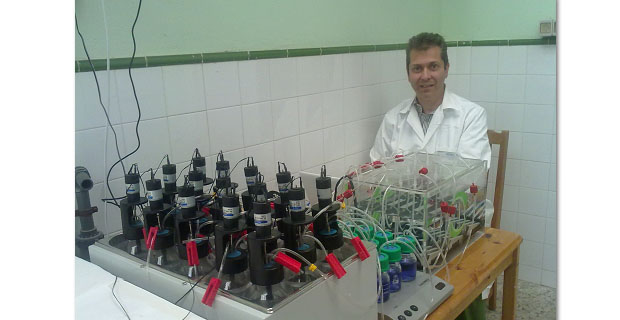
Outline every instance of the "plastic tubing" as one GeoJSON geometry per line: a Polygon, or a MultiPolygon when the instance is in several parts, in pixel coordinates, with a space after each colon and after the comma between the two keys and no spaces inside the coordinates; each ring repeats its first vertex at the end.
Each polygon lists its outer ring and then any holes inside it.
{"type": "Polygon", "coordinates": [[[354,218],[348,218],[352,221],[356,223],[356,222],[360,222],[365,225],[368,229],[369,234],[367,236],[364,230],[358,227],[360,229],[360,233],[363,236],[364,240],[368,240],[369,237],[370,239],[370,226],[367,224],[365,219],[358,218],[352,219],[354,218]]]}
{"type": "Polygon", "coordinates": [[[323,244],[322,244],[320,240],[319,240],[313,236],[305,234],[304,233],[303,237],[307,237],[313,239],[319,246],[322,250],[325,256],[326,258],[328,254],[326,249],[323,244]]]}
{"type": "Polygon", "coordinates": [[[217,276],[218,279],[222,278],[221,277],[221,273],[222,275],[223,268],[227,254],[229,247],[229,243],[227,243],[223,254],[222,256],[222,260],[220,264],[220,267],[217,276]]]}
{"type": "MultiPolygon", "coordinates": [[[[300,254],[292,250],[285,248],[277,248],[272,251],[268,254],[271,256],[278,252],[284,252],[292,254],[296,256],[306,263],[308,266],[313,265],[313,264],[300,254]]],[[[324,273],[317,267],[316,269],[323,278],[325,278],[326,274],[324,273]]]]}
{"type": "MultiPolygon", "coordinates": [[[[334,204],[339,203],[341,203],[338,201],[333,201],[331,204],[322,209],[314,216],[312,221],[316,221],[323,213],[327,211],[327,209],[334,204]]],[[[311,210],[310,208],[309,210],[311,210]]]]}
{"type": "Polygon", "coordinates": [[[352,208],[357,210],[360,213],[370,218],[370,219],[373,223],[374,227],[375,225],[376,230],[383,232],[383,234],[386,234],[384,230],[379,224],[376,220],[366,213],[359,209],[354,207],[349,207],[347,208],[352,208]]]}
{"type": "Polygon", "coordinates": [[[340,220],[337,220],[337,223],[345,226],[347,232],[352,239],[353,237],[353,232],[349,225],[347,225],[344,221],[340,220]]]}
{"type": "Polygon", "coordinates": [[[439,253],[443,259],[444,263],[444,265],[446,268],[448,283],[450,280],[450,276],[448,264],[447,259],[442,249],[443,248],[439,246],[437,242],[431,234],[426,230],[422,228],[418,227],[413,227],[413,229],[417,229],[421,230],[427,234],[428,234],[429,238],[433,241],[438,248],[439,249],[439,253]]]}
{"type": "Polygon", "coordinates": [[[247,237],[248,236],[247,232],[246,234],[239,238],[236,242],[234,246],[235,251],[238,247],[241,241],[247,237]]]}

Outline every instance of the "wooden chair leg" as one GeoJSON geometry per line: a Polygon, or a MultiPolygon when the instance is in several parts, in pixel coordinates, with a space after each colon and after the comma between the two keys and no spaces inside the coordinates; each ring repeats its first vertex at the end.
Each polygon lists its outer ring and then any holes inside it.
{"type": "Polygon", "coordinates": [[[488,297],[488,306],[489,310],[496,310],[496,303],[497,283],[497,279],[493,284],[488,297]]]}

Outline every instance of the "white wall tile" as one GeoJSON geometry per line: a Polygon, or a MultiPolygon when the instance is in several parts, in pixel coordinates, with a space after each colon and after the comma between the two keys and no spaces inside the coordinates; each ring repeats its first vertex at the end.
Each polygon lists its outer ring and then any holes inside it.
{"type": "Polygon", "coordinates": [[[522,213],[519,213],[517,217],[517,233],[521,234],[525,240],[543,243],[545,238],[545,218],[522,213]]]}
{"type": "Polygon", "coordinates": [[[470,77],[470,94],[471,100],[476,101],[484,101],[495,102],[497,97],[497,75],[473,75],[473,73],[470,77]]]}
{"type": "MultiPolygon", "coordinates": [[[[148,68],[132,69],[132,76],[138,99],[140,106],[140,114],[141,120],[146,120],[158,118],[166,116],[166,108],[164,96],[163,74],[160,66],[153,68],[148,68]]],[[[120,111],[121,121],[125,123],[138,121],[138,111],[134,94],[127,70],[115,70],[116,74],[118,102],[120,111]]]]}
{"type": "Polygon", "coordinates": [[[557,166],[556,164],[552,164],[550,165],[549,176],[548,189],[551,191],[556,191],[557,181],[557,166]]]}
{"type": "MultiPolygon", "coordinates": [[[[99,128],[84,130],[75,132],[75,166],[82,166],[87,169],[94,184],[104,182],[107,172],[104,166],[105,127],[101,127],[99,128]]],[[[107,165],[111,166],[112,162],[107,165]]]]}
{"type": "Polygon", "coordinates": [[[546,270],[542,270],[542,277],[541,284],[548,287],[557,288],[557,272],[548,271],[546,270]]]}
{"type": "Polygon", "coordinates": [[[240,87],[241,101],[242,104],[247,104],[265,101],[270,99],[270,88],[269,65],[269,60],[251,60],[249,61],[242,61],[238,62],[240,87]]]}
{"type": "Polygon", "coordinates": [[[533,45],[531,46],[527,46],[527,74],[552,75],[556,74],[556,45],[533,45]]]}
{"type": "Polygon", "coordinates": [[[539,268],[542,268],[542,262],[544,250],[543,248],[543,244],[527,240],[523,240],[523,241],[520,247],[519,268],[523,265],[539,268]]]}
{"type": "MultiPolygon", "coordinates": [[[[84,130],[108,125],[105,114],[101,106],[94,77],[92,72],[75,73],[75,130],[84,130]]],[[[118,102],[116,94],[110,94],[110,102],[107,101],[108,93],[108,83],[107,74],[104,70],[96,72],[99,83],[102,101],[108,113],[112,125],[120,123],[120,116],[118,108],[118,102]]],[[[113,71],[110,74],[110,84],[112,88],[112,93],[116,93],[116,85],[113,71]]]]}
{"type": "MultiPolygon", "coordinates": [[[[107,223],[107,229],[105,225],[101,226],[101,230],[105,230],[108,232],[115,232],[121,230],[122,227],[120,210],[113,205],[107,205],[107,214],[105,218],[104,217],[104,222],[107,223]]],[[[124,179],[120,179],[110,180],[110,188],[112,191],[114,197],[120,197],[125,195],[125,188],[124,179]]],[[[105,206],[103,204],[98,210],[103,214],[105,214],[105,206]]],[[[106,197],[112,197],[109,195],[107,187],[104,184],[103,188],[106,193],[106,197]]],[[[99,230],[100,227],[96,225],[99,230]]]]}
{"type": "Polygon", "coordinates": [[[497,74],[498,70],[498,46],[477,46],[471,48],[471,74],[497,74]]]}
{"type": "Polygon", "coordinates": [[[553,122],[555,109],[553,105],[526,105],[525,107],[523,129],[524,132],[553,134],[553,122]]]}
{"type": "Polygon", "coordinates": [[[393,82],[391,83],[382,83],[364,87],[363,98],[367,107],[367,111],[363,116],[363,118],[381,115],[384,110],[392,108],[402,101],[400,98],[395,95],[398,88],[393,82]]]}
{"type": "Polygon", "coordinates": [[[269,62],[270,81],[271,91],[271,99],[274,100],[297,96],[297,66],[296,59],[283,58],[279,59],[270,59],[269,62]]]}
{"type": "Polygon", "coordinates": [[[407,74],[407,70],[405,66],[406,58],[404,50],[399,50],[395,51],[385,51],[380,53],[382,75],[381,80],[386,82],[391,81],[405,80],[408,78],[407,74]]]}
{"type": "Polygon", "coordinates": [[[546,226],[544,243],[547,244],[554,244],[554,246],[557,242],[557,220],[555,219],[547,219],[546,226]]]}
{"type": "Polygon", "coordinates": [[[301,170],[301,160],[300,149],[300,135],[296,135],[291,137],[275,141],[274,140],[274,144],[275,162],[284,162],[291,173],[298,172],[301,170]]]}
{"type": "Polygon", "coordinates": [[[370,149],[367,149],[362,151],[348,155],[345,158],[345,168],[349,168],[351,166],[358,166],[364,163],[366,163],[370,161],[370,157],[369,155],[370,149]]]}
{"type": "Polygon", "coordinates": [[[471,81],[470,80],[470,75],[464,74],[455,74],[457,75],[450,74],[446,79],[446,87],[451,91],[462,97],[467,99],[471,99],[470,90],[471,81]]]}
{"type": "Polygon", "coordinates": [[[277,100],[271,102],[271,110],[273,118],[273,123],[274,139],[277,140],[299,134],[299,123],[298,98],[288,98],[290,99],[277,100]]]}
{"type": "Polygon", "coordinates": [[[297,95],[308,95],[323,92],[326,85],[324,75],[321,71],[323,70],[321,56],[311,56],[305,57],[296,58],[297,66],[297,95]]]}
{"type": "Polygon", "coordinates": [[[475,102],[484,108],[486,112],[487,118],[487,125],[488,129],[494,130],[495,128],[495,116],[496,104],[492,102],[475,102]]]}
{"type": "Polygon", "coordinates": [[[553,134],[551,138],[551,163],[557,163],[557,135],[553,134]]]}
{"type": "Polygon", "coordinates": [[[553,105],[553,119],[552,132],[553,134],[557,134],[557,106],[555,105],[553,105]]]}
{"type": "Polygon", "coordinates": [[[323,93],[323,108],[322,112],[323,118],[323,128],[334,126],[342,123],[344,115],[343,112],[343,90],[332,91],[323,93]]]}
{"type": "Polygon", "coordinates": [[[341,158],[336,160],[328,162],[326,164],[327,175],[329,176],[336,177],[346,174],[345,159],[346,158],[341,158]]]}
{"type": "Polygon", "coordinates": [[[522,165],[520,160],[512,159],[506,159],[506,165],[505,178],[504,183],[509,185],[520,186],[521,184],[522,165]]]}
{"type": "Polygon", "coordinates": [[[324,89],[327,91],[338,90],[343,88],[343,55],[339,54],[335,55],[324,55],[320,57],[322,68],[322,72],[324,76],[325,85],[324,89]]]}
{"type": "MultiPolygon", "coordinates": [[[[497,103],[496,106],[495,124],[497,130],[509,130],[512,136],[513,131],[522,131],[524,114],[524,105],[520,104],[515,104],[497,103]]],[[[511,135],[509,138],[509,146],[513,143],[511,135]]]]}
{"type": "Polygon", "coordinates": [[[361,86],[363,83],[363,62],[362,53],[355,53],[353,54],[348,54],[343,56],[343,88],[348,88],[361,86]]]}
{"type": "Polygon", "coordinates": [[[351,122],[345,124],[345,153],[348,155],[363,151],[363,150],[368,149],[373,146],[372,145],[382,118],[382,115],[377,117],[351,122]]]}
{"type": "Polygon", "coordinates": [[[210,154],[216,154],[221,150],[225,152],[241,148],[244,146],[243,141],[243,119],[241,109],[241,107],[230,107],[226,108],[207,111],[208,126],[210,142],[210,154]]]}
{"type": "MultiPolygon", "coordinates": [[[[518,213],[516,212],[502,210],[501,216],[500,227],[502,230],[506,230],[512,232],[517,232],[517,221],[518,213]]],[[[504,189],[504,193],[505,195],[505,191],[504,189]]]]}
{"type": "Polygon", "coordinates": [[[498,74],[525,74],[527,65],[527,46],[500,46],[499,49],[499,63],[498,74]]]}
{"type": "Polygon", "coordinates": [[[345,148],[344,144],[345,134],[345,125],[340,125],[332,127],[323,129],[324,162],[328,162],[333,161],[337,159],[345,157],[345,148]]]}
{"type": "Polygon", "coordinates": [[[299,125],[300,133],[305,133],[318,130],[322,128],[323,120],[323,94],[312,94],[314,95],[301,96],[298,98],[299,110],[299,125]]]}
{"type": "Polygon", "coordinates": [[[497,82],[497,102],[516,103],[523,103],[525,99],[526,77],[525,75],[498,75],[497,82]]]}
{"type": "Polygon", "coordinates": [[[557,248],[556,246],[548,245],[544,244],[543,262],[543,266],[542,266],[544,270],[555,271],[557,270],[557,248]]]}
{"type": "Polygon", "coordinates": [[[556,103],[556,77],[548,75],[528,75],[526,79],[526,103],[533,104],[548,104],[552,105],[556,103]]]}
{"type": "MultiPolygon", "coordinates": [[[[126,148],[124,131],[120,125],[116,125],[112,127],[116,133],[117,138],[115,141],[114,133],[111,127],[107,129],[107,138],[106,159],[105,174],[107,177],[108,171],[113,165],[122,157],[129,153],[129,151],[133,151],[135,147],[130,150],[126,148]],[[115,142],[118,142],[118,151],[117,151],[115,142]],[[120,157],[118,156],[120,151],[120,157]]],[[[122,178],[124,174],[123,172],[121,163],[118,163],[112,170],[110,174],[110,179],[115,179],[122,178]]],[[[126,170],[128,170],[130,165],[128,160],[123,160],[123,162],[126,166],[126,170]]],[[[132,133],[135,134],[135,131],[132,133]]]]}
{"type": "MultiPolygon", "coordinates": [[[[509,132],[509,138],[508,149],[507,154],[508,158],[516,159],[520,159],[521,157],[522,145],[522,134],[519,132],[518,132],[513,131],[509,132]]],[[[498,130],[501,129],[498,125],[498,130]]],[[[498,116],[496,113],[496,120],[498,116]]]]}
{"type": "Polygon", "coordinates": [[[541,217],[545,217],[547,210],[547,191],[522,187],[519,187],[519,212],[524,213],[535,215],[541,217]]]}
{"type": "Polygon", "coordinates": [[[516,212],[518,211],[519,193],[519,187],[507,185],[505,185],[504,188],[503,192],[503,196],[502,209],[505,210],[516,212]]]}
{"type": "Polygon", "coordinates": [[[549,174],[549,170],[550,164],[543,162],[521,161],[521,181],[520,186],[544,190],[548,189],[549,174]]]}
{"type": "Polygon", "coordinates": [[[211,154],[207,118],[206,111],[203,111],[194,113],[168,117],[167,119],[168,123],[171,148],[170,158],[171,162],[179,162],[191,159],[192,154],[197,147],[203,157],[211,154]]]}
{"type": "MultiPolygon", "coordinates": [[[[170,140],[167,120],[163,118],[158,119],[141,121],[139,125],[140,141],[140,147],[134,154],[127,158],[127,171],[132,163],[137,163],[141,173],[150,168],[156,168],[163,156],[170,153],[170,140]]],[[[135,133],[136,123],[128,123],[121,125],[124,133],[127,149],[131,152],[137,147],[138,143],[137,137],[135,133]]]]}
{"type": "Polygon", "coordinates": [[[244,142],[245,146],[250,146],[258,144],[265,143],[274,139],[273,128],[273,119],[271,111],[271,102],[263,102],[254,104],[242,106],[243,122],[243,128],[244,142]]]}
{"type": "Polygon", "coordinates": [[[449,72],[452,74],[470,74],[471,68],[471,47],[467,46],[468,47],[452,47],[448,48],[449,61],[450,65],[449,72]]]}
{"type": "Polygon", "coordinates": [[[521,157],[524,160],[538,161],[545,162],[550,162],[551,160],[552,136],[547,134],[522,133],[523,143],[521,157]]]}
{"type": "Polygon", "coordinates": [[[541,277],[542,269],[525,265],[520,264],[518,270],[518,279],[530,282],[539,284],[541,281],[541,277]]]}
{"type": "Polygon", "coordinates": [[[549,191],[548,196],[548,201],[547,216],[548,218],[557,219],[557,193],[552,191],[549,191]]]}
{"type": "Polygon", "coordinates": [[[277,162],[274,157],[274,142],[269,142],[267,143],[253,146],[245,148],[245,155],[253,157],[255,165],[259,167],[260,173],[264,175],[264,181],[268,181],[275,180],[276,176],[275,175],[277,171],[277,162]]]}
{"type": "Polygon", "coordinates": [[[363,119],[368,117],[373,113],[368,104],[365,98],[365,91],[366,87],[355,87],[357,88],[343,89],[343,114],[346,119],[350,122],[363,119]]]}
{"type": "Polygon", "coordinates": [[[380,52],[366,52],[362,53],[363,57],[363,68],[362,66],[363,74],[363,85],[369,85],[379,83],[381,82],[382,70],[380,52]]]}
{"type": "Polygon", "coordinates": [[[206,104],[207,109],[214,109],[231,106],[239,105],[241,101],[240,92],[238,62],[223,62],[221,63],[207,63],[203,64],[203,70],[205,86],[206,104]]]}
{"type": "Polygon", "coordinates": [[[323,137],[322,130],[317,130],[317,131],[306,133],[299,136],[300,145],[301,149],[301,169],[304,170],[308,169],[312,167],[320,165],[324,163],[323,150],[323,137]]]}
{"type": "Polygon", "coordinates": [[[168,116],[176,115],[206,110],[203,77],[202,64],[193,64],[189,65],[167,66],[162,67],[164,83],[164,93],[166,101],[167,113],[168,116]]]}

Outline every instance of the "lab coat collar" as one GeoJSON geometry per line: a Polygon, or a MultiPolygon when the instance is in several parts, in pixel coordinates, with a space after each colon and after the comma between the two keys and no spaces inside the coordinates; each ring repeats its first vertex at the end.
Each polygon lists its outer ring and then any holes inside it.
{"type": "MultiPolygon", "coordinates": [[[[436,112],[441,109],[453,109],[458,111],[461,110],[461,106],[455,102],[455,94],[448,90],[447,86],[446,86],[442,103],[435,111],[436,112]]],[[[400,114],[404,114],[415,108],[413,104],[416,97],[414,97],[408,104],[404,104],[399,111],[400,114]]]]}

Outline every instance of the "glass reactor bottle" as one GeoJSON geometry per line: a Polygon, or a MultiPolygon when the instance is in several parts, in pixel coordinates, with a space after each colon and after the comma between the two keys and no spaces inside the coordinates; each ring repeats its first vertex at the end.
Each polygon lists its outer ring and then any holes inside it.
{"type": "Polygon", "coordinates": [[[386,302],[389,300],[390,292],[390,277],[388,273],[389,267],[388,256],[382,253],[379,256],[380,267],[381,273],[378,277],[377,282],[377,290],[379,290],[380,282],[382,287],[382,295],[378,297],[378,303],[386,302]]]}
{"type": "MultiPolygon", "coordinates": [[[[417,260],[414,254],[410,248],[404,245],[399,244],[402,253],[402,257],[400,263],[402,269],[401,278],[402,281],[407,282],[415,280],[416,274],[417,264],[417,260]]],[[[413,242],[416,241],[410,236],[404,236],[397,239],[409,244],[413,247],[414,246],[413,242]]]]}
{"type": "Polygon", "coordinates": [[[390,277],[390,288],[391,292],[398,292],[401,288],[401,277],[402,269],[400,264],[401,256],[401,250],[399,246],[392,244],[387,244],[381,249],[381,253],[387,254],[389,263],[389,268],[388,273],[390,277]]]}

